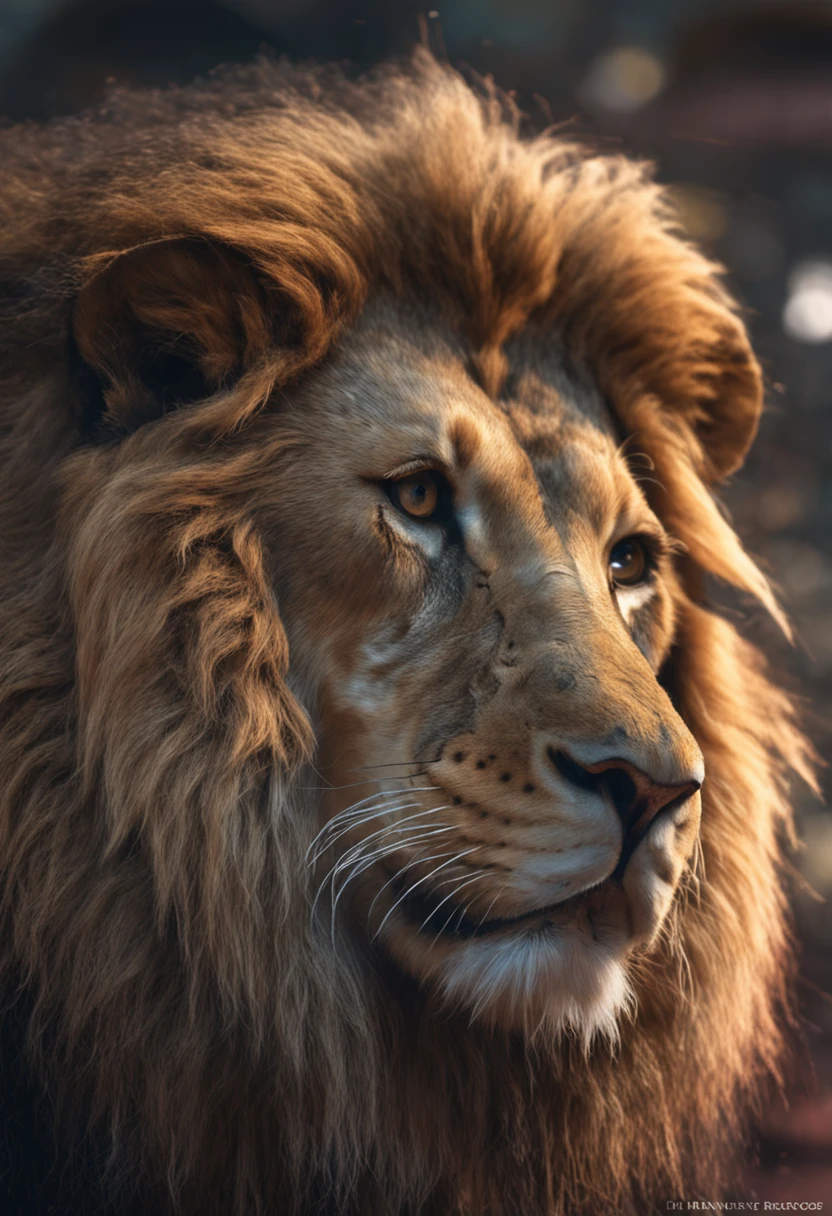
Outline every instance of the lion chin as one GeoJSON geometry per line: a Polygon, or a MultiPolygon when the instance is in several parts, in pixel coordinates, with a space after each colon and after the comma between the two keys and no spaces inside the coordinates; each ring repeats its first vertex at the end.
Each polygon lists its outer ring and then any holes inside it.
{"type": "MultiPolygon", "coordinates": [[[[577,1034],[588,1050],[596,1034],[618,1042],[621,1016],[635,1012],[636,996],[627,973],[628,934],[619,891],[610,890],[569,901],[572,906],[524,917],[520,923],[487,932],[455,949],[438,950],[435,942],[426,953],[422,942],[412,935],[390,940],[390,950],[410,969],[425,976],[438,987],[444,1004],[471,1017],[521,1032],[528,1039],[556,1037],[566,1030],[577,1034]]],[[[455,923],[453,935],[460,933],[455,923]]]]}
{"type": "MultiPolygon", "coordinates": [[[[119,93],[85,120],[1,130],[0,423],[0,1000],[14,1007],[34,1110],[56,1112],[42,1132],[55,1164],[31,1184],[49,1210],[371,1216],[640,1216],[674,1195],[711,1200],[730,1192],[760,1094],[778,1077],[791,1005],[788,920],[780,876],[791,772],[812,775],[791,702],[768,678],[762,656],[706,598],[715,579],[756,598],[784,625],[770,588],[716,504],[712,488],[741,464],[761,414],[761,372],[717,269],[680,236],[668,202],[643,165],[585,150],[552,131],[525,138],[515,106],[487,83],[474,88],[425,55],[352,84],[333,69],[257,63],[169,93],[119,93]]],[[[9,1174],[27,1211],[26,1153],[10,1148],[9,1174]]]]}

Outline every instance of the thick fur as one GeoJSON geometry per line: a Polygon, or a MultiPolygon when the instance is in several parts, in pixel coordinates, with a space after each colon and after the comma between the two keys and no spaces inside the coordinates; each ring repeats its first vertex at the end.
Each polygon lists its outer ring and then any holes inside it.
{"type": "Polygon", "coordinates": [[[664,198],[641,165],[584,151],[554,133],[523,141],[512,105],[424,58],[354,86],[328,70],[305,73],[263,63],[182,91],[116,96],[95,116],[2,133],[0,472],[3,588],[0,603],[0,845],[3,973],[8,995],[29,994],[29,1059],[62,1105],[62,1134],[87,1126],[112,1143],[113,1174],[129,1189],[132,1170],[159,1180],[183,1210],[348,1211],[370,1213],[643,1213],[664,1199],[722,1194],[763,1086],[778,1075],[788,1008],[789,940],[779,864],[789,830],[788,773],[808,766],[789,700],[768,681],[760,655],[704,602],[705,575],[717,575],[776,609],[770,590],[715,504],[708,487],[740,463],[760,414],[760,371],[713,267],[678,236],[664,198]],[[644,492],[678,545],[675,642],[660,677],[706,758],[699,881],[686,884],[660,942],[634,964],[636,1012],[621,1024],[619,1044],[533,1041],[436,1009],[430,992],[379,967],[312,923],[304,854],[313,835],[317,707],[293,668],[254,505],[276,451],[259,441],[259,420],[328,356],[374,295],[430,300],[470,355],[471,374],[496,397],[506,371],[505,343],[531,322],[589,370],[618,422],[656,466],[644,492]],[[174,335],[168,354],[188,356],[200,375],[191,404],[162,416],[150,378],[135,371],[147,330],[174,335]],[[171,242],[162,282],[144,256],[160,242],[171,242]]]}

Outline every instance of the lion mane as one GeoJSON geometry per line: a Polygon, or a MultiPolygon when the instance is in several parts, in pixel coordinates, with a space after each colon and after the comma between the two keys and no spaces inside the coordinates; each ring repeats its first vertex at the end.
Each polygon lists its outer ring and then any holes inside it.
{"type": "Polygon", "coordinates": [[[512,103],[422,55],[354,83],[332,68],[296,69],[263,61],[167,93],[117,93],[93,115],[2,132],[0,275],[2,595],[0,599],[0,965],[7,1004],[24,1001],[27,1061],[54,1104],[61,1133],[106,1147],[103,1169],[116,1192],[153,1185],[160,1203],[186,1211],[408,1213],[641,1213],[674,1196],[713,1198],[726,1190],[765,1086],[779,1079],[789,1016],[790,939],[782,876],[782,850],[790,835],[789,774],[808,774],[808,756],[789,698],[769,681],[761,655],[706,600],[711,575],[779,611],[765,578],[745,553],[710,490],[740,464],[761,412],[760,371],[717,270],[685,241],[650,170],[620,156],[597,155],[552,132],[526,138],[512,103]],[[698,864],[673,908],[669,931],[635,965],[636,1008],[615,1042],[529,1041],[449,1011],[438,1016],[418,984],[381,972],[313,931],[304,862],[315,755],[315,707],[301,701],[260,535],[248,507],[265,459],[256,438],[260,411],[325,361],[372,294],[434,299],[473,352],[470,371],[488,391],[498,391],[507,340],[530,323],[548,328],[571,357],[589,366],[623,436],[636,434],[655,468],[644,493],[679,547],[676,640],[660,677],[707,760],[698,864]],[[164,243],[163,278],[145,255],[164,243]],[[163,397],[175,377],[183,409],[163,397]],[[148,356],[146,334],[167,335],[148,356]]]}

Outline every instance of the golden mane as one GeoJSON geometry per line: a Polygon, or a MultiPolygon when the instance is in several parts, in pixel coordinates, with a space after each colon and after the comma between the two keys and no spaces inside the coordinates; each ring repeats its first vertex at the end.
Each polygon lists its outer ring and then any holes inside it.
{"type": "Polygon", "coordinates": [[[0,515],[4,585],[0,605],[0,963],[8,998],[23,988],[31,1001],[28,1047],[50,1089],[111,1143],[118,1168],[160,1179],[185,1210],[304,1211],[317,1201],[351,1213],[643,1213],[662,1200],[722,1193],[764,1084],[778,1076],[789,1012],[790,943],[780,874],[791,770],[808,775],[807,751],[788,698],[768,681],[760,654],[703,601],[704,576],[717,575],[779,613],[768,586],[713,501],[709,487],[738,466],[755,430],[762,395],[759,369],[715,268],[679,236],[668,204],[642,164],[588,152],[554,132],[523,141],[513,106],[422,56],[353,85],[332,69],[303,71],[261,62],[180,91],[116,94],[96,115],[0,133],[4,171],[0,197],[0,515]],[[590,367],[620,426],[657,467],[646,494],[680,547],[677,639],[661,678],[705,755],[700,881],[689,885],[658,948],[640,963],[637,1012],[616,1048],[527,1042],[454,1016],[431,1017],[430,998],[403,978],[392,995],[358,956],[315,934],[304,885],[313,710],[299,701],[262,545],[245,506],[266,459],[252,434],[265,401],[318,365],[376,292],[431,299],[475,352],[472,372],[495,394],[505,372],[504,343],[528,324],[549,328],[572,358],[590,367]],[[102,408],[128,430],[134,393],[123,376],[124,346],[136,324],[182,334],[200,355],[206,400],[132,436],[128,459],[114,443],[101,444],[76,376],[79,361],[107,382],[102,408]],[[180,293],[145,287],[141,314],[126,302],[122,274],[142,276],[142,251],[166,241],[180,293]],[[217,258],[234,307],[200,287],[197,267],[217,258]],[[252,293],[265,303],[266,329],[246,304],[252,293]],[[104,307],[86,289],[108,274],[104,307]]]}

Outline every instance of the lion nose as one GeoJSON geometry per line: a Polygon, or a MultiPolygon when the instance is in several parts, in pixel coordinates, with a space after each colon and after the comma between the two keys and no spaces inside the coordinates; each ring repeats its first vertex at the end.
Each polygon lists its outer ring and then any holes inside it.
{"type": "Polygon", "coordinates": [[[592,763],[580,763],[563,751],[549,748],[549,759],[560,774],[573,784],[586,788],[603,790],[611,800],[623,824],[625,837],[625,853],[629,855],[652,823],[661,812],[688,799],[701,787],[701,777],[691,777],[678,783],[668,784],[659,782],[627,760],[615,757],[592,763]]]}

